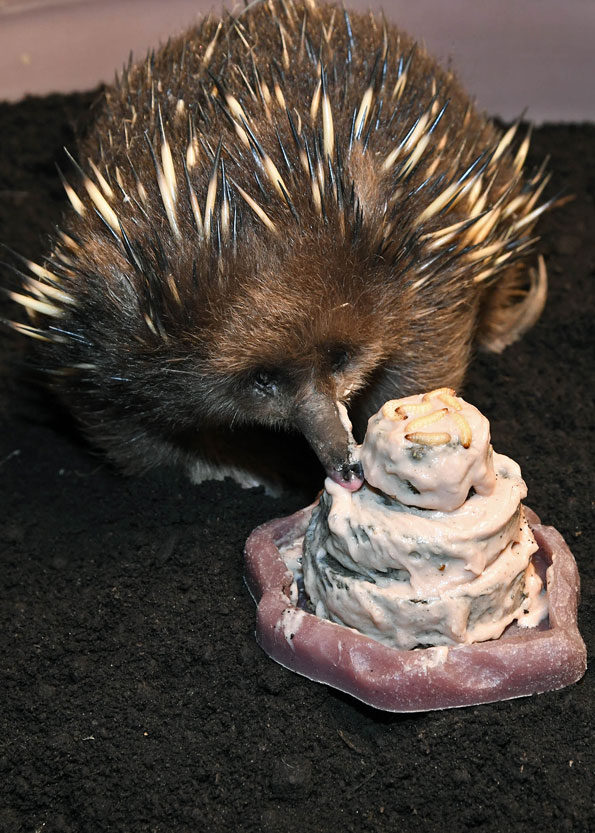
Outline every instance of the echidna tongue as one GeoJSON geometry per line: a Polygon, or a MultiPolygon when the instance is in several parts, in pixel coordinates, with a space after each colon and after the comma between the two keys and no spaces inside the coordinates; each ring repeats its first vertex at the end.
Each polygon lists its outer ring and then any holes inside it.
{"type": "Polygon", "coordinates": [[[304,435],[317,455],[328,476],[349,491],[356,491],[363,485],[364,479],[362,466],[355,454],[356,445],[351,432],[351,427],[344,405],[316,390],[311,390],[299,403],[294,420],[296,426],[304,435]]]}
{"type": "Polygon", "coordinates": [[[345,488],[349,491],[357,491],[364,483],[363,468],[359,460],[354,462],[345,464],[337,471],[328,472],[329,476],[337,483],[345,488]]]}

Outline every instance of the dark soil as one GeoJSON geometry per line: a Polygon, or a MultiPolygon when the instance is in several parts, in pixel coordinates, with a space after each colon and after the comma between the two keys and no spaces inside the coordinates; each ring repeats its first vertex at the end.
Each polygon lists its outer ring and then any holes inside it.
{"type": "MultiPolygon", "coordinates": [[[[25,382],[19,367],[22,346],[7,336],[0,357],[0,530],[1,584],[0,833],[166,833],[237,830],[288,833],[391,831],[592,831],[593,739],[590,720],[593,691],[589,677],[560,692],[473,708],[401,716],[376,712],[341,694],[285,671],[261,652],[253,639],[255,607],[242,580],[242,546],[251,529],[265,520],[292,512],[315,494],[322,482],[314,476],[306,489],[275,500],[258,490],[244,491],[231,482],[191,486],[182,475],[163,472],[132,480],[120,476],[87,446],[54,401],[25,382]]],[[[523,341],[500,356],[479,355],[470,374],[465,394],[491,418],[495,448],[519,460],[529,487],[529,504],[564,535],[577,559],[584,586],[579,624],[590,649],[593,643],[593,277],[595,257],[595,125],[551,126],[535,130],[533,161],[551,155],[552,194],[563,189],[576,198],[545,219],[541,227],[551,280],[550,302],[539,324],[523,341]]],[[[39,258],[66,202],[55,169],[93,97],[89,95],[28,100],[0,107],[0,240],[29,257],[39,258]]]]}

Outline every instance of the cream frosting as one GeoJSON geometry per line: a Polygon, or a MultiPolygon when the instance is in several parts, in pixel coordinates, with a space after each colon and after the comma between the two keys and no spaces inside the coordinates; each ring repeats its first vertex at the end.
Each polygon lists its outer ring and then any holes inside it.
{"type": "Polygon", "coordinates": [[[453,394],[450,389],[439,389],[428,393],[387,402],[378,413],[370,418],[366,435],[360,451],[360,457],[367,483],[406,505],[449,511],[456,509],[464,503],[471,488],[481,495],[490,495],[493,490],[495,478],[488,420],[473,406],[453,394]]]}
{"type": "Polygon", "coordinates": [[[360,451],[366,482],[358,492],[349,492],[329,479],[304,539],[303,569],[305,589],[318,614],[399,648],[466,643],[497,638],[513,620],[534,626],[541,585],[530,560],[537,548],[521,503],[527,492],[517,463],[492,451],[488,421],[479,411],[446,388],[428,394],[391,401],[369,420],[367,433],[360,451]]]}

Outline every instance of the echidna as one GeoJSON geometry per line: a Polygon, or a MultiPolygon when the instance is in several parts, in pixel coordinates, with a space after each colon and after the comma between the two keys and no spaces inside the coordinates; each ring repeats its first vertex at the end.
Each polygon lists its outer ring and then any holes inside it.
{"type": "Polygon", "coordinates": [[[85,428],[113,459],[131,471],[174,461],[190,466],[196,480],[225,471],[222,464],[238,462],[226,446],[236,426],[295,427],[306,436],[329,475],[352,489],[361,485],[361,470],[353,458],[342,402],[360,424],[387,399],[444,385],[459,388],[475,341],[497,351],[516,339],[539,316],[546,294],[545,267],[529,270],[525,261],[535,246],[534,223],[552,202],[539,202],[547,180],[543,167],[527,175],[522,172],[530,137],[517,141],[518,123],[503,133],[478,113],[458,82],[407,35],[375,15],[362,16],[309,0],[269,0],[220,19],[209,18],[135,65],[131,62],[108,90],[92,136],[82,145],[74,185],[63,182],[72,207],[43,266],[25,261],[29,272],[10,296],[25,308],[29,321],[10,326],[39,341],[42,365],[51,371],[85,428]]]}

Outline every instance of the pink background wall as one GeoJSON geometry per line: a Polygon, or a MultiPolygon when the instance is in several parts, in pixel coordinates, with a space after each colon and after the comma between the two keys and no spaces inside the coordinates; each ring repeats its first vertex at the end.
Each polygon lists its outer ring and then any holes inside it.
{"type": "MultiPolygon", "coordinates": [[[[483,109],[511,120],[528,107],[527,117],[538,123],[545,121],[595,121],[595,0],[383,0],[347,0],[347,6],[362,9],[383,7],[388,17],[422,40],[436,54],[445,59],[451,58],[458,72],[483,109]]],[[[140,58],[148,48],[192,21],[199,14],[220,4],[211,0],[5,0],[0,0],[0,99],[15,100],[28,93],[43,94],[52,91],[84,90],[113,78],[114,69],[126,62],[130,49],[140,58]]]]}

